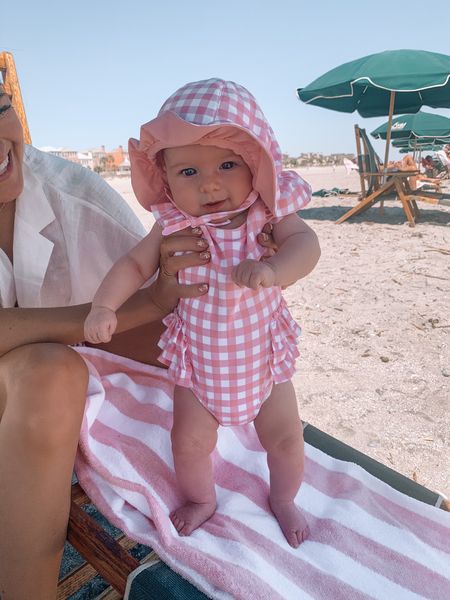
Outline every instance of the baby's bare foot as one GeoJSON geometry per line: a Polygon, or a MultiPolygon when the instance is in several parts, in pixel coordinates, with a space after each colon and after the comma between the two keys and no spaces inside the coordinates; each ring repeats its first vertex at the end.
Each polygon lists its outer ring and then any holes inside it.
{"type": "Polygon", "coordinates": [[[271,508],[288,542],[292,547],[297,548],[302,542],[306,540],[310,533],[307,522],[303,515],[293,502],[280,502],[270,501],[271,508]]]}
{"type": "Polygon", "coordinates": [[[205,503],[188,502],[186,504],[173,511],[170,515],[170,519],[178,532],[181,536],[186,536],[190,534],[213,515],[216,509],[216,504],[214,501],[205,503]]]}

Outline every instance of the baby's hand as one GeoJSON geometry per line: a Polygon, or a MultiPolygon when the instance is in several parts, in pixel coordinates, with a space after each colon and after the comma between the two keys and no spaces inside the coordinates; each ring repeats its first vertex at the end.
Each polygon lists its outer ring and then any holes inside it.
{"type": "Polygon", "coordinates": [[[256,290],[260,287],[273,287],[276,283],[276,277],[275,270],[266,262],[261,262],[250,259],[246,259],[234,267],[232,274],[232,278],[235,284],[241,287],[247,287],[256,290]]]}
{"type": "Polygon", "coordinates": [[[102,343],[109,342],[117,326],[117,320],[115,312],[107,307],[99,306],[93,306],[85,321],[84,328],[84,332],[85,340],[92,343],[102,343]]]}

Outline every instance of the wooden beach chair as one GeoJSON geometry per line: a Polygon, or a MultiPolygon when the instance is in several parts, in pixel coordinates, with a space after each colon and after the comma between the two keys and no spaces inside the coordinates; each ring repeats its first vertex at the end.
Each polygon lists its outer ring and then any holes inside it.
{"type": "Polygon", "coordinates": [[[450,206],[450,196],[446,194],[429,192],[422,189],[412,190],[409,185],[408,178],[419,172],[407,171],[384,171],[383,166],[370,141],[365,130],[355,124],[355,133],[361,190],[361,194],[358,204],[341,216],[335,223],[339,224],[351,217],[360,214],[380,201],[382,207],[384,200],[399,198],[410,226],[414,226],[420,215],[417,200],[432,204],[450,206]]]}
{"type": "Polygon", "coordinates": [[[373,206],[377,202],[398,197],[402,203],[403,209],[410,225],[414,227],[415,219],[420,215],[415,199],[408,195],[405,188],[405,182],[410,173],[398,172],[394,174],[383,172],[382,164],[369,139],[365,130],[355,124],[355,134],[361,190],[361,195],[357,205],[348,211],[335,222],[339,224],[351,217],[361,213],[373,206]]]}

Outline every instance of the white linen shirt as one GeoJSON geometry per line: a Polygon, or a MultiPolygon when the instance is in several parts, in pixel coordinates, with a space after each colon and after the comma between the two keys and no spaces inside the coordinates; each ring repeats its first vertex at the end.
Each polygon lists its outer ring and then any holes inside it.
{"type": "Polygon", "coordinates": [[[145,229],[124,200],[96,174],[82,167],[26,145],[23,164],[24,188],[16,203],[13,252],[13,267],[4,252],[0,250],[0,306],[6,307],[15,306],[16,300],[19,307],[46,307],[78,304],[90,301],[101,281],[114,262],[131,249],[145,234],[145,229]]]}

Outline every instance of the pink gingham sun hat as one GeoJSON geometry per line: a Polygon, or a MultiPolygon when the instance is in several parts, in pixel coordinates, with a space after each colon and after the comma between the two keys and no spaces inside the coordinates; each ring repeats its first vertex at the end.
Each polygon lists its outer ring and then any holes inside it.
{"type": "Polygon", "coordinates": [[[302,198],[304,206],[310,200],[311,190],[299,175],[291,171],[282,171],[282,158],[280,149],[271,128],[253,96],[243,87],[236,83],[215,78],[186,84],[166,100],[156,118],[143,125],[140,131],[140,140],[129,139],[132,186],[138,200],[147,210],[154,204],[167,202],[166,185],[161,168],[156,159],[157,152],[166,148],[196,144],[211,145],[229,149],[243,157],[253,174],[253,186],[273,215],[277,217],[277,206],[280,199],[292,195],[302,198]]]}

